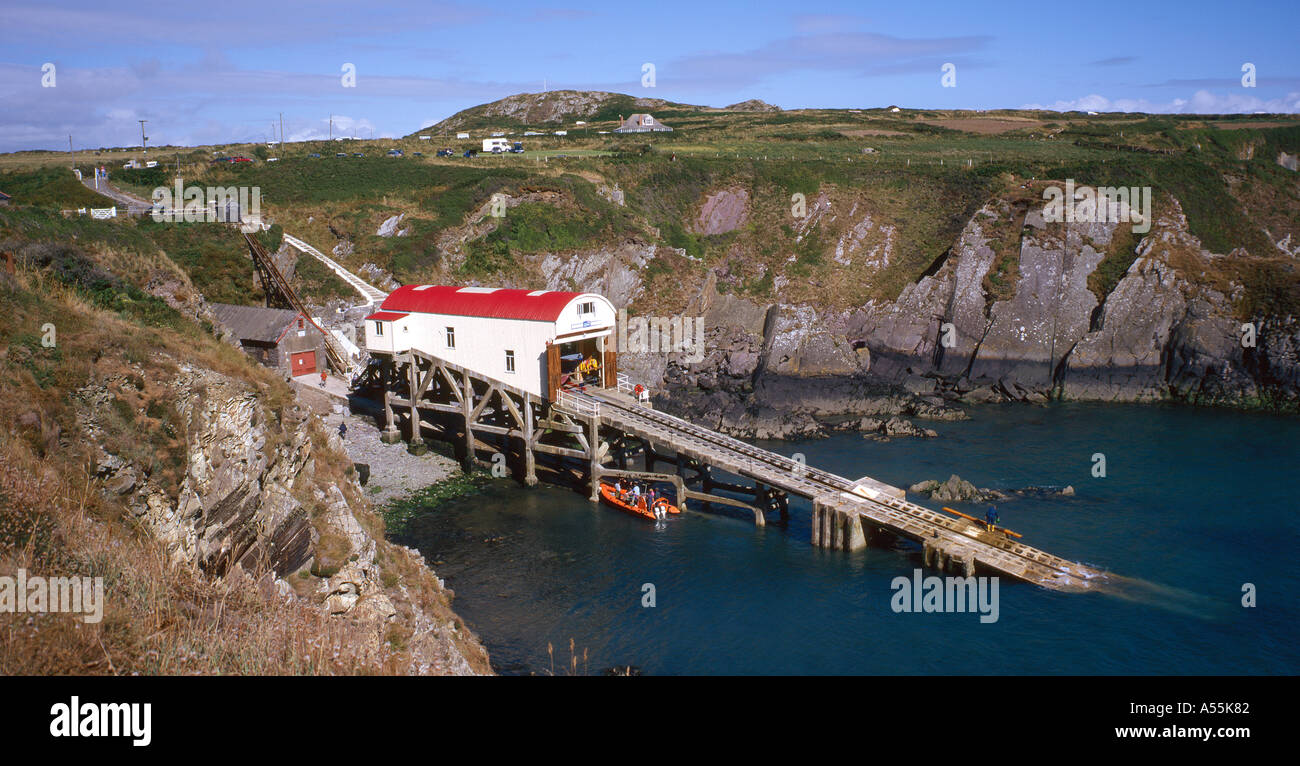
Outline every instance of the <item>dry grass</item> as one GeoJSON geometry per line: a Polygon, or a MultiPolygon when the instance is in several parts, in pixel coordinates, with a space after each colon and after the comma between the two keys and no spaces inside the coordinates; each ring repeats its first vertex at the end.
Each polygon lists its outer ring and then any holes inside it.
{"type": "Polygon", "coordinates": [[[935,120],[921,120],[926,124],[949,129],[984,135],[995,135],[1021,129],[1041,126],[1041,121],[1030,119],[990,118],[966,117],[935,120]]]}
{"type": "Polygon", "coordinates": [[[373,631],[348,621],[332,619],[308,599],[282,598],[253,586],[242,576],[208,580],[188,566],[169,563],[158,545],[100,494],[88,472],[72,472],[56,457],[37,459],[8,443],[0,448],[0,497],[4,497],[4,513],[0,517],[0,571],[10,573],[22,568],[33,574],[104,578],[105,604],[102,622],[87,625],[79,616],[63,614],[32,615],[7,613],[0,616],[0,674],[384,674],[405,672],[406,659],[387,644],[373,640],[373,631]]]}
{"type": "MultiPolygon", "coordinates": [[[[173,494],[182,475],[185,451],[183,423],[174,422],[171,386],[182,366],[203,367],[230,377],[257,393],[266,413],[279,420],[296,404],[291,388],[275,375],[186,321],[175,328],[143,326],[92,304],[81,293],[49,274],[21,269],[14,276],[0,271],[0,310],[8,319],[0,328],[0,541],[0,572],[103,578],[106,605],[102,622],[88,625],[77,615],[0,613],[0,674],[379,674],[448,671],[449,646],[464,656],[475,672],[490,672],[486,654],[450,609],[450,597],[416,555],[383,541],[383,523],[348,477],[352,465],[346,456],[328,447],[324,434],[310,419],[314,468],[295,481],[294,494],[310,498],[310,487],[340,486],[361,526],[378,541],[378,574],[399,615],[389,626],[325,613],[323,581],[303,573],[284,575],[298,595],[281,596],[264,573],[235,570],[224,578],[209,578],[187,563],[170,561],[150,530],[138,523],[122,498],[104,491],[80,417],[87,408],[73,394],[88,387],[109,392],[109,402],[94,409],[102,433],[94,440],[120,455],[152,467],[150,479],[173,494]],[[41,326],[49,320],[57,324],[57,346],[51,350],[40,345],[41,326]]],[[[291,435],[268,428],[268,451],[291,435]]],[[[318,531],[330,528],[314,518],[318,531]]]]}

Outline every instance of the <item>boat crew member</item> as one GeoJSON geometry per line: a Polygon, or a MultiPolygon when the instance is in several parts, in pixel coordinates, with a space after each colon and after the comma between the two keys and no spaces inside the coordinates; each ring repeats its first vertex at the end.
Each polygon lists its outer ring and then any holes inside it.
{"type": "MultiPolygon", "coordinates": [[[[578,369],[579,377],[581,381],[586,382],[588,377],[595,377],[599,370],[599,364],[594,355],[588,358],[579,364],[578,369]]],[[[598,381],[592,380],[593,384],[598,381]]]]}
{"type": "Polygon", "coordinates": [[[989,507],[988,511],[986,513],[986,519],[989,531],[991,531],[997,522],[999,518],[998,512],[995,505],[989,507]]]}

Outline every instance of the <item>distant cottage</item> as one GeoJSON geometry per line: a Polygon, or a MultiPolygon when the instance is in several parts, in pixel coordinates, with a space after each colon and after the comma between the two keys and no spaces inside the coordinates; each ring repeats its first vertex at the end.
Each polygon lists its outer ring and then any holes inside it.
{"type": "Polygon", "coordinates": [[[291,310],[212,303],[210,307],[217,322],[231,334],[243,350],[263,365],[280,370],[294,376],[312,374],[324,369],[324,339],[317,327],[302,314],[291,310]]]}
{"type": "Polygon", "coordinates": [[[638,113],[630,115],[625,121],[620,117],[620,126],[613,131],[616,133],[670,132],[674,129],[658,122],[649,114],[638,113]]]}

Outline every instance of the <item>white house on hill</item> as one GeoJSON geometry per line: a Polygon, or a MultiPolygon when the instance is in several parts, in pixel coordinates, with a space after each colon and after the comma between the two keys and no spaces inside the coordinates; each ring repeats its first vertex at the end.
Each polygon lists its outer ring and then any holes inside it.
{"type": "Polygon", "coordinates": [[[616,133],[666,132],[674,129],[656,121],[654,117],[648,114],[638,113],[630,115],[626,120],[620,119],[621,125],[613,131],[616,133]]]}
{"type": "Polygon", "coordinates": [[[390,356],[414,349],[547,399],[555,397],[563,376],[573,372],[581,361],[594,355],[600,362],[605,385],[612,385],[616,372],[616,356],[608,337],[615,331],[616,311],[610,300],[593,293],[431,285],[405,285],[390,293],[376,312],[365,318],[365,346],[372,355],[390,356]]]}

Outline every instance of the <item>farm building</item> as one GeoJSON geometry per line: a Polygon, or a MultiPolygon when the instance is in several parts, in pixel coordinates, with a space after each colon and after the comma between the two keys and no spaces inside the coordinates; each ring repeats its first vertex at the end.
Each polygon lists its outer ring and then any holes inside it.
{"type": "Polygon", "coordinates": [[[545,398],[553,398],[582,361],[594,356],[600,362],[603,385],[613,386],[616,374],[616,355],[609,337],[615,328],[616,312],[611,302],[598,294],[558,291],[428,285],[404,285],[390,294],[376,312],[365,318],[365,345],[371,355],[393,355],[414,349],[545,398]]]}
{"type": "Polygon", "coordinates": [[[656,121],[650,114],[638,113],[630,115],[625,121],[620,118],[620,126],[613,131],[616,133],[666,132],[674,129],[656,121]]]}
{"type": "Polygon", "coordinates": [[[235,338],[243,350],[263,365],[290,373],[294,376],[317,373],[325,368],[324,339],[317,327],[303,314],[290,310],[211,303],[210,307],[217,322],[235,338]]]}

